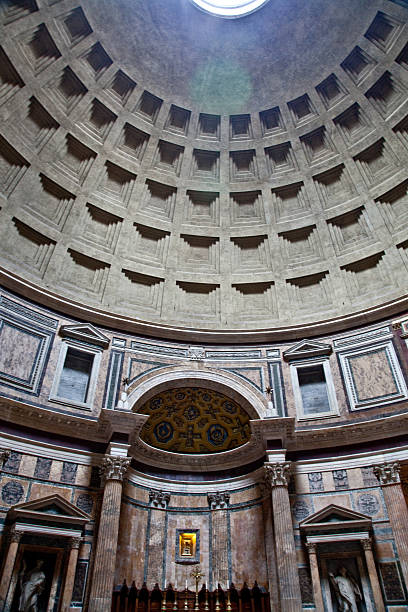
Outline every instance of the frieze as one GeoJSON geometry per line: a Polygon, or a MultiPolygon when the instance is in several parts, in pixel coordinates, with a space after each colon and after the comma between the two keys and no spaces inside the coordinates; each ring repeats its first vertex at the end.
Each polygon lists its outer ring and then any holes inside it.
{"type": "Polygon", "coordinates": [[[348,481],[347,470],[346,470],[340,469],[342,470],[335,470],[332,472],[334,484],[335,486],[335,490],[341,490],[348,489],[349,487],[348,481]]]}
{"type": "Polygon", "coordinates": [[[374,469],[373,466],[366,466],[361,468],[361,471],[363,482],[364,487],[375,487],[379,485],[378,479],[374,473],[374,469]]]}
{"type": "Polygon", "coordinates": [[[375,341],[386,339],[392,337],[392,333],[389,325],[384,327],[360,334],[356,334],[334,340],[333,345],[334,343],[335,348],[341,348],[353,346],[362,344],[371,343],[375,341]]]}
{"type": "Polygon", "coordinates": [[[206,354],[207,359],[222,360],[239,360],[258,359],[262,357],[262,354],[260,350],[248,351],[208,351],[207,349],[206,354]]]}
{"type": "Polygon", "coordinates": [[[166,355],[170,356],[187,358],[188,354],[187,349],[181,349],[174,347],[168,347],[161,345],[151,345],[146,343],[135,341],[131,341],[131,349],[136,350],[142,352],[147,352],[149,353],[166,355]]]}
{"type": "Polygon", "coordinates": [[[323,480],[323,476],[321,472],[314,472],[308,474],[309,486],[310,492],[323,492],[324,490],[323,480]]]}
{"type": "Polygon", "coordinates": [[[14,451],[10,451],[7,458],[3,465],[3,471],[14,474],[18,474],[21,461],[22,457],[21,453],[14,451]]]}
{"type": "Polygon", "coordinates": [[[52,460],[47,458],[42,457],[38,457],[37,460],[34,474],[34,478],[47,479],[49,478],[52,462],[52,460]]]}
{"type": "Polygon", "coordinates": [[[61,482],[64,482],[70,484],[74,484],[75,482],[78,465],[74,463],[64,461],[63,464],[61,478],[61,482]]]}

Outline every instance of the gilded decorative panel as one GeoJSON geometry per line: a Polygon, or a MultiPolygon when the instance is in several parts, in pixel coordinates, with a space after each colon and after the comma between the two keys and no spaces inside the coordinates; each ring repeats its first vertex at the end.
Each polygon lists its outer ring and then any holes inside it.
{"type": "Polygon", "coordinates": [[[209,453],[225,451],[238,447],[247,442],[250,436],[249,416],[236,402],[217,392],[211,390],[198,388],[179,388],[165,391],[151,399],[138,410],[141,413],[150,415],[142,430],[141,435],[142,440],[154,447],[173,452],[188,453],[209,453]]]}

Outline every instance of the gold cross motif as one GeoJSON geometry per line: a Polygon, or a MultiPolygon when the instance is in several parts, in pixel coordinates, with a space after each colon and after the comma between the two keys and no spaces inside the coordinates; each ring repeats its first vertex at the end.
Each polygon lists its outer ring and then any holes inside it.
{"type": "Polygon", "coordinates": [[[196,583],[205,575],[201,573],[201,571],[200,567],[198,567],[191,572],[191,576],[196,580],[196,583]]]}

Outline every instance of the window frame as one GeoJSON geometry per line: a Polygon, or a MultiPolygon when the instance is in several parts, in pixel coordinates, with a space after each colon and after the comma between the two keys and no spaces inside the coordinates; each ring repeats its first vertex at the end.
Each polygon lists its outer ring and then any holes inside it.
{"type": "Polygon", "coordinates": [[[102,356],[103,349],[99,347],[94,347],[89,345],[85,345],[79,342],[66,338],[64,338],[61,344],[59,356],[49,397],[50,401],[68,406],[72,406],[86,410],[92,409],[95,396],[100,364],[102,356]],[[90,373],[87,393],[86,398],[86,402],[81,402],[59,396],[58,393],[61,377],[69,348],[71,348],[78,352],[94,356],[90,373]]]}
{"type": "Polygon", "coordinates": [[[290,363],[290,368],[296,411],[297,420],[324,419],[339,415],[339,409],[333,380],[330,365],[329,357],[320,356],[315,358],[309,358],[290,363]],[[298,374],[298,370],[313,366],[319,365],[323,366],[323,371],[325,379],[327,393],[329,404],[329,411],[325,412],[305,414],[304,411],[301,391],[298,374]]]}

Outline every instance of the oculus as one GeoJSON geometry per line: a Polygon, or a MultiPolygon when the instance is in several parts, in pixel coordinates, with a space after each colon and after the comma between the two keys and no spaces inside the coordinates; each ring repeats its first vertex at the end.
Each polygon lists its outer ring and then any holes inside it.
{"type": "Polygon", "coordinates": [[[196,6],[209,13],[226,18],[237,18],[248,14],[258,9],[270,0],[191,0],[196,6]]]}
{"type": "Polygon", "coordinates": [[[141,432],[141,439],[151,446],[171,452],[186,453],[201,453],[205,454],[230,450],[240,446],[249,441],[250,435],[249,417],[239,404],[222,394],[212,390],[194,387],[167,390],[152,398],[139,408],[137,412],[150,415],[141,432]]]}

